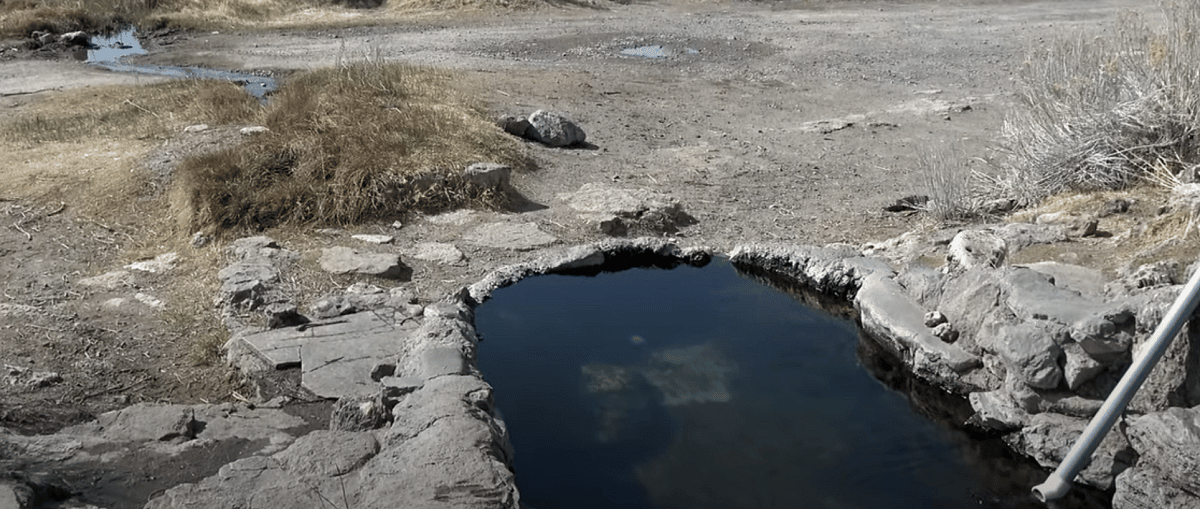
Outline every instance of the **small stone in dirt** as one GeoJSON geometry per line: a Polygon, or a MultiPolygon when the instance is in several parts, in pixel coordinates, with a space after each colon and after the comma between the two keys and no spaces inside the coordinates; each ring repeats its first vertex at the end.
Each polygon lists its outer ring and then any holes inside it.
{"type": "Polygon", "coordinates": [[[955,343],[959,337],[958,331],[952,328],[952,326],[948,323],[940,323],[932,328],[931,333],[946,343],[955,343]]]}
{"type": "Polygon", "coordinates": [[[160,273],[165,272],[173,268],[179,257],[177,253],[164,253],[156,257],[152,260],[136,262],[127,265],[126,268],[136,270],[152,273],[160,273]]]}
{"type": "Polygon", "coordinates": [[[902,212],[919,210],[929,202],[930,197],[922,195],[914,195],[901,198],[894,203],[885,207],[884,210],[890,212],[902,212]]]}
{"type": "Polygon", "coordinates": [[[190,245],[195,248],[201,248],[208,244],[211,238],[201,232],[195,232],[192,237],[190,241],[190,245]]]}
{"type": "Polygon", "coordinates": [[[679,201],[668,195],[644,189],[625,189],[602,183],[586,183],[578,191],[571,193],[560,193],[557,197],[573,209],[584,214],[584,219],[599,224],[602,232],[616,236],[624,235],[630,229],[635,228],[656,233],[675,233],[682,227],[694,224],[696,220],[686,213],[679,201]]]}
{"type": "Polygon", "coordinates": [[[1049,224],[1062,226],[1067,236],[1071,238],[1092,236],[1096,234],[1098,223],[1097,219],[1093,217],[1073,215],[1062,212],[1058,212],[1039,215],[1035,220],[1035,224],[1049,224]]]}
{"type": "Polygon", "coordinates": [[[497,126],[512,135],[520,137],[526,137],[531,125],[528,119],[515,115],[505,115],[498,118],[496,122],[497,126]]]}
{"type": "Polygon", "coordinates": [[[84,31],[74,31],[72,32],[65,33],[58,37],[60,41],[70,45],[83,46],[90,46],[90,38],[84,31]]]}
{"type": "Polygon", "coordinates": [[[41,388],[63,382],[63,378],[59,373],[53,372],[34,372],[29,378],[26,383],[28,386],[41,388]]]}
{"type": "Polygon", "coordinates": [[[184,128],[183,132],[187,133],[191,133],[202,132],[209,129],[209,126],[206,124],[198,124],[194,125],[191,125],[184,128]]]}
{"type": "Polygon", "coordinates": [[[947,319],[945,315],[939,311],[930,311],[924,315],[924,322],[926,326],[931,328],[946,323],[947,319]]]}
{"type": "Polygon", "coordinates": [[[582,129],[572,121],[561,115],[543,110],[536,110],[528,119],[530,126],[528,130],[528,136],[535,140],[552,147],[563,147],[583,143],[586,139],[586,135],[582,129]]]}
{"type": "Polygon", "coordinates": [[[389,244],[394,241],[394,237],[386,235],[360,234],[356,234],[351,237],[364,242],[375,244],[389,244]]]}
{"type": "Polygon", "coordinates": [[[134,298],[145,305],[155,309],[162,309],[164,305],[163,301],[151,295],[139,292],[134,295],[134,298]]]}
{"type": "Polygon", "coordinates": [[[259,126],[253,126],[249,127],[240,128],[239,133],[246,136],[261,134],[269,132],[269,130],[267,127],[259,126]]]}
{"type": "Polygon", "coordinates": [[[128,271],[122,270],[118,270],[87,278],[82,279],[77,282],[80,285],[92,287],[97,287],[112,290],[125,287],[134,287],[134,275],[128,271]]]}

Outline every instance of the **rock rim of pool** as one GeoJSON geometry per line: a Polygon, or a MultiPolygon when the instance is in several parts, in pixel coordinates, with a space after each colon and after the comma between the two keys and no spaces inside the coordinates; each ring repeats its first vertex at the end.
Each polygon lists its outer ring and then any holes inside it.
{"type": "MultiPolygon", "coordinates": [[[[297,309],[278,274],[302,256],[264,236],[239,240],[230,247],[234,262],[223,271],[219,301],[234,336],[226,346],[229,362],[244,370],[268,371],[299,364],[302,386],[335,402],[329,431],[307,432],[279,411],[283,400],[231,405],[139,405],[101,416],[93,423],[38,437],[0,436],[5,444],[17,444],[15,456],[40,464],[53,460],[75,468],[97,468],[154,451],[151,461],[169,461],[197,450],[239,439],[242,454],[208,478],[171,487],[145,507],[231,507],[269,498],[277,505],[302,504],[316,496],[340,501],[344,489],[353,507],[384,507],[406,499],[408,507],[519,507],[507,430],[494,405],[492,389],[476,367],[475,307],[489,299],[495,290],[541,274],[587,274],[645,266],[705,265],[719,251],[663,238],[619,239],[534,251],[526,262],[503,266],[435,302],[420,305],[408,293],[360,284],[321,300],[310,310],[297,309]],[[273,328],[254,328],[251,323],[272,323],[273,328]]],[[[1049,468],[1055,468],[1180,289],[1171,278],[1147,278],[1142,272],[1111,281],[1095,270],[1056,262],[1020,265],[960,258],[981,249],[959,250],[941,268],[919,262],[930,246],[947,246],[936,232],[921,238],[866,246],[746,243],[724,253],[735,266],[826,296],[859,319],[866,334],[918,378],[968,402],[975,413],[966,425],[978,433],[1002,437],[1011,448],[1049,468]]],[[[1188,460],[1200,451],[1199,434],[1175,432],[1200,422],[1200,336],[1187,327],[1131,404],[1126,424],[1110,433],[1078,481],[1101,490],[1115,490],[1118,507],[1162,506],[1196,491],[1188,460]]],[[[1056,225],[1025,225],[1021,228],[978,226],[958,241],[1002,247],[1008,255],[1042,240],[1059,238],[1056,225]]],[[[24,501],[54,481],[30,477],[0,480],[0,496],[24,501]]]]}

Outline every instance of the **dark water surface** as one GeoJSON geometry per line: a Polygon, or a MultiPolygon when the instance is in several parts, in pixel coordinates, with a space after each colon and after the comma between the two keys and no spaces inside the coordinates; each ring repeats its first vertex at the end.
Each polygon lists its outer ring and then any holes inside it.
{"type": "Polygon", "coordinates": [[[859,363],[864,351],[855,324],[804,306],[788,295],[738,275],[726,260],[702,268],[686,267],[670,270],[637,269],[588,277],[551,276],[531,278],[494,293],[494,299],[477,309],[477,328],[486,340],[480,345],[479,366],[496,391],[496,402],[508,425],[515,450],[515,467],[522,501],[537,509],[594,508],[881,508],[1038,507],[1027,491],[1046,474],[1015,461],[993,460],[1004,451],[995,441],[985,445],[916,413],[909,397],[884,385],[859,363]]]}

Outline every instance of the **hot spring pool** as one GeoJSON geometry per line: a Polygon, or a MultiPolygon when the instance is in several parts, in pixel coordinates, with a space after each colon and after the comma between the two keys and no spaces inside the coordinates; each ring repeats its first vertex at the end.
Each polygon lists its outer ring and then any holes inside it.
{"type": "Polygon", "coordinates": [[[981,458],[981,450],[995,450],[916,413],[905,394],[889,389],[859,364],[860,338],[856,325],[805,306],[789,295],[738,275],[726,260],[717,260],[703,268],[636,269],[587,277],[549,276],[530,278],[495,292],[492,300],[477,309],[476,324],[483,337],[478,362],[486,380],[495,387],[496,402],[509,428],[515,452],[514,466],[523,503],[537,509],[596,508],[881,508],[1040,507],[1027,492],[1045,474],[1019,461],[981,458]]]}

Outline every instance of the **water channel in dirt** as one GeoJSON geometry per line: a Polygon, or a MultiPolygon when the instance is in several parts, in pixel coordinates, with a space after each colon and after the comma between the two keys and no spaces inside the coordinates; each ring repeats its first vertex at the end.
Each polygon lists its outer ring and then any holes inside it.
{"type": "Polygon", "coordinates": [[[267,95],[278,89],[278,83],[274,78],[247,73],[210,69],[193,66],[174,66],[128,63],[123,61],[124,57],[147,54],[131,28],[109,35],[94,36],[91,40],[92,47],[86,51],[85,62],[117,72],[132,73],[179,78],[202,79],[228,81],[239,83],[249,94],[264,101],[267,95]]]}

